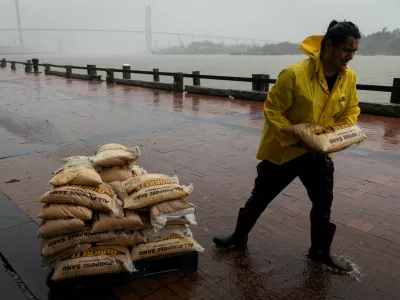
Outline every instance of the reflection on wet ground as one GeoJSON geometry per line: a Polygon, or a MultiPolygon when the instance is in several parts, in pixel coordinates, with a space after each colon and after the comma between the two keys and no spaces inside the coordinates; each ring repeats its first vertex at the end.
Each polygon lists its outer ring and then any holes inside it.
{"type": "Polygon", "coordinates": [[[296,180],[271,203],[251,233],[248,248],[244,251],[222,251],[214,247],[212,238],[216,232],[231,232],[235,224],[237,212],[251,192],[257,162],[254,157],[264,121],[263,103],[186,94],[177,94],[134,87],[111,85],[52,77],[24,75],[20,72],[0,71],[0,136],[2,143],[0,150],[0,167],[8,172],[0,173],[0,189],[9,196],[14,203],[34,220],[42,206],[37,200],[48,187],[47,181],[52,171],[58,168],[62,158],[72,155],[90,155],[99,145],[109,142],[140,145],[143,155],[138,162],[151,172],[177,174],[183,183],[194,182],[195,189],[191,199],[197,206],[198,226],[192,228],[195,237],[207,251],[201,253],[198,272],[189,271],[157,276],[115,286],[115,294],[122,299],[166,299],[170,297],[189,299],[320,299],[396,299],[400,292],[400,212],[399,133],[400,119],[361,115],[359,124],[368,132],[369,140],[350,151],[335,155],[336,172],[335,195],[332,218],[339,227],[331,250],[356,264],[359,273],[344,276],[334,273],[308,261],[306,255],[309,244],[309,212],[311,205],[303,186],[296,180]],[[17,178],[20,182],[5,184],[11,178],[17,178]]]}

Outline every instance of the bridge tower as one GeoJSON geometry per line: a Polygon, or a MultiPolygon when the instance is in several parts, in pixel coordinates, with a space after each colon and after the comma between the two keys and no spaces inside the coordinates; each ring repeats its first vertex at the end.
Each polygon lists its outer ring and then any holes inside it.
{"type": "Polygon", "coordinates": [[[145,33],[146,37],[146,52],[149,54],[151,54],[153,50],[152,33],[151,11],[151,6],[147,6],[145,10],[145,15],[146,29],[145,33]]]}
{"type": "Polygon", "coordinates": [[[19,2],[20,1],[16,0],[15,1],[16,14],[17,22],[19,37],[20,47],[24,47],[23,34],[22,32],[21,21],[20,15],[19,2]]]}

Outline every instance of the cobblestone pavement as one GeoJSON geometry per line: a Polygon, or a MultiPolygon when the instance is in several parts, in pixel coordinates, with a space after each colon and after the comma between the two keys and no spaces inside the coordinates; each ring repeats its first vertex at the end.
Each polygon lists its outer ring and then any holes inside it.
{"type": "Polygon", "coordinates": [[[275,199],[261,217],[251,234],[247,250],[243,252],[222,251],[213,247],[212,238],[216,232],[230,232],[234,227],[238,210],[248,197],[255,177],[256,161],[255,156],[263,123],[262,103],[185,94],[177,94],[140,88],[74,80],[42,75],[24,74],[22,68],[13,73],[8,68],[0,70],[0,169],[0,189],[22,210],[38,223],[36,217],[42,206],[37,200],[50,187],[47,182],[52,171],[58,168],[63,157],[74,155],[91,155],[101,144],[112,142],[140,146],[143,154],[138,163],[150,171],[178,175],[182,183],[194,182],[195,190],[190,199],[198,206],[197,218],[199,226],[193,227],[194,236],[206,250],[200,254],[199,268],[126,282],[115,286],[115,295],[124,300],[143,299],[388,299],[400,299],[400,120],[364,115],[360,116],[360,124],[368,133],[369,139],[366,143],[334,155],[335,167],[335,195],[332,218],[339,228],[332,247],[333,252],[354,262],[361,272],[346,276],[334,274],[308,261],[305,255],[309,245],[309,224],[308,217],[311,205],[303,187],[297,179],[275,199]]]}

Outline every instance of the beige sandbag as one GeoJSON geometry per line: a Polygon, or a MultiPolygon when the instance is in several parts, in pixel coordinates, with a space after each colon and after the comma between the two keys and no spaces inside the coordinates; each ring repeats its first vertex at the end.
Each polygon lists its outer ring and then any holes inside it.
{"type": "Polygon", "coordinates": [[[130,178],[120,183],[120,186],[124,189],[126,193],[119,199],[123,199],[123,198],[139,191],[144,188],[153,186],[169,184],[179,184],[179,180],[177,176],[172,177],[162,174],[146,174],[139,176],[130,178]]]}
{"type": "Polygon", "coordinates": [[[143,235],[146,242],[155,242],[170,239],[182,238],[186,238],[193,237],[193,235],[191,231],[187,225],[170,225],[163,227],[160,231],[156,231],[152,228],[144,230],[142,230],[143,235]]]}
{"type": "Polygon", "coordinates": [[[147,174],[147,171],[143,168],[142,167],[137,165],[133,165],[132,168],[132,177],[141,176],[147,174]]]}
{"type": "Polygon", "coordinates": [[[122,216],[123,214],[121,206],[117,199],[116,195],[110,185],[104,183],[97,187],[91,186],[69,186],[57,187],[47,192],[41,197],[40,202],[44,203],[59,204],[70,204],[84,206],[94,210],[101,211],[112,212],[117,215],[122,216]]]}
{"type": "Polygon", "coordinates": [[[136,261],[157,256],[169,255],[170,254],[187,252],[200,251],[205,250],[192,238],[183,238],[181,239],[173,239],[156,242],[150,243],[141,244],[136,246],[132,248],[131,255],[132,260],[136,261]]]}
{"type": "Polygon", "coordinates": [[[132,262],[130,258],[129,251],[126,247],[118,247],[100,246],[98,247],[92,247],[87,250],[83,251],[74,252],[56,261],[53,275],[51,279],[55,281],[60,280],[85,276],[127,272],[132,273],[134,269],[132,262]]]}
{"type": "Polygon", "coordinates": [[[129,231],[125,231],[125,235],[121,237],[114,239],[102,242],[97,243],[97,245],[109,246],[113,246],[117,245],[118,246],[125,246],[129,247],[137,245],[145,242],[146,241],[141,231],[137,230],[127,230],[129,231]]]}
{"type": "Polygon", "coordinates": [[[59,252],[51,256],[47,256],[47,257],[42,256],[42,268],[47,269],[52,269],[54,266],[54,264],[59,258],[77,251],[83,251],[88,249],[92,247],[92,245],[90,244],[81,244],[69,248],[59,252]]]}
{"type": "Polygon", "coordinates": [[[126,235],[123,231],[114,232],[92,233],[90,229],[83,231],[69,234],[45,239],[44,238],[41,252],[42,256],[48,257],[65,250],[78,245],[83,244],[88,244],[106,241],[112,239],[120,238],[126,235]]]}
{"type": "Polygon", "coordinates": [[[171,221],[178,221],[179,224],[182,219],[183,216],[185,221],[186,221],[190,224],[197,225],[196,220],[194,215],[196,208],[193,204],[185,200],[174,200],[160,203],[150,207],[150,214],[151,222],[155,229],[159,230],[167,224],[171,224],[171,221]]]}
{"type": "Polygon", "coordinates": [[[124,166],[103,167],[98,167],[98,171],[100,175],[103,182],[105,182],[109,183],[115,181],[124,181],[132,177],[132,171],[131,167],[128,166],[130,165],[122,165],[124,166]]]}
{"type": "Polygon", "coordinates": [[[295,137],[303,141],[305,144],[318,153],[327,154],[343,150],[351,146],[352,145],[360,143],[367,139],[367,135],[356,125],[340,123],[342,124],[338,124],[322,126],[313,124],[299,124],[283,128],[282,131],[287,134],[295,137]]]}
{"type": "Polygon", "coordinates": [[[137,209],[148,206],[154,205],[161,202],[171,200],[183,198],[191,194],[193,190],[193,185],[186,186],[182,186],[177,184],[168,184],[164,185],[153,187],[144,188],[140,191],[124,199],[124,208],[129,209],[137,209]]]}
{"type": "Polygon", "coordinates": [[[128,148],[122,145],[118,144],[108,144],[101,146],[98,150],[96,155],[92,157],[92,160],[96,166],[102,166],[109,167],[113,166],[126,165],[135,162],[139,158],[140,154],[139,147],[128,148]]]}
{"type": "Polygon", "coordinates": [[[125,229],[125,230],[132,229],[138,229],[144,227],[141,219],[137,213],[133,211],[127,211],[125,212],[125,216],[121,217],[116,216],[111,213],[98,213],[94,218],[92,229],[92,232],[96,232],[113,231],[125,229]]]}
{"type": "Polygon", "coordinates": [[[68,204],[46,204],[43,208],[38,217],[44,219],[55,219],[76,218],[82,220],[88,220],[92,219],[93,211],[86,207],[68,204]]]}
{"type": "Polygon", "coordinates": [[[96,186],[101,185],[102,181],[100,176],[94,168],[92,163],[89,157],[81,156],[77,156],[73,157],[70,157],[63,160],[64,165],[59,169],[53,172],[53,176],[50,180],[49,183],[55,186],[72,185],[83,185],[96,186]]]}
{"type": "Polygon", "coordinates": [[[85,222],[79,219],[75,218],[69,219],[43,220],[38,230],[37,237],[42,238],[48,238],[61,235],[84,230],[91,228],[85,222]]]}

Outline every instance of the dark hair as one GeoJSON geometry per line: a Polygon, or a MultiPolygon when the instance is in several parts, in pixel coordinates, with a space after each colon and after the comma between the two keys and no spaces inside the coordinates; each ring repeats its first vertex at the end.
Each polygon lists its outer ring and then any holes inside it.
{"type": "Polygon", "coordinates": [[[343,43],[344,43],[346,37],[348,36],[352,37],[356,39],[361,39],[361,34],[358,27],[353,23],[348,21],[344,21],[340,22],[333,20],[329,25],[328,29],[321,43],[321,55],[323,54],[327,40],[331,40],[333,47],[336,47],[343,43]]]}

